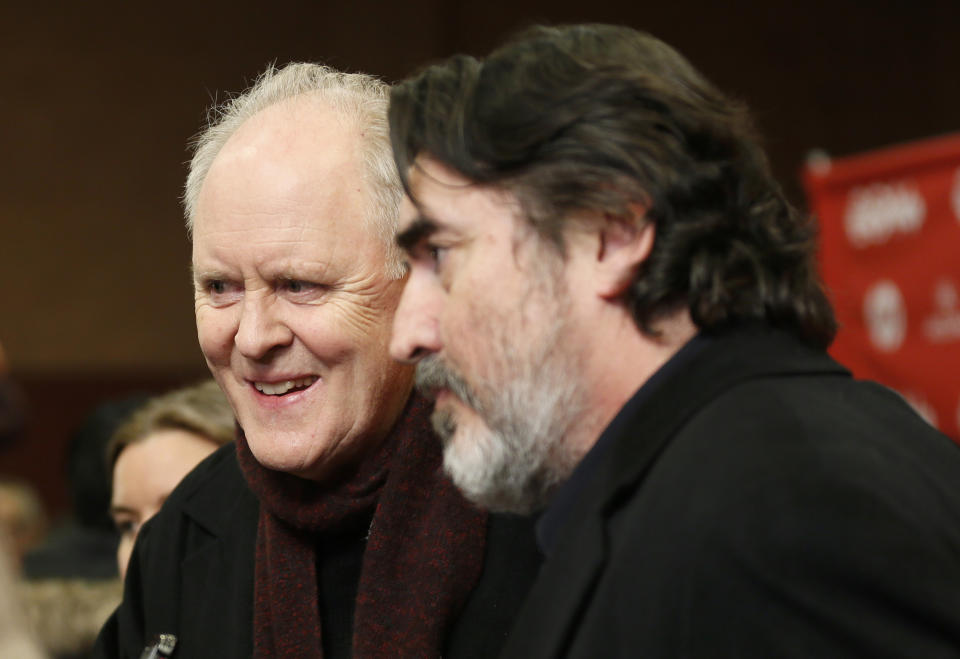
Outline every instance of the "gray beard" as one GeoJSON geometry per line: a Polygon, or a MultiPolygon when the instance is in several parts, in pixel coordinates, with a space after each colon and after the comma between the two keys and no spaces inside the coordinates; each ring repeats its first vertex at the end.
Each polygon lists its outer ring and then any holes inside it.
{"type": "Polygon", "coordinates": [[[488,362],[497,377],[482,381],[473,386],[435,355],[426,358],[417,365],[416,384],[426,392],[444,387],[476,412],[483,422],[458,425],[449,410],[436,410],[432,417],[433,426],[444,443],[444,470],[467,499],[488,510],[528,514],[544,507],[557,486],[569,477],[581,456],[570,450],[564,441],[568,430],[583,410],[582,395],[577,385],[575,363],[558,345],[562,327],[554,327],[539,339],[530,354],[520,355],[503,335],[495,343],[496,355],[489,355],[488,362]]]}

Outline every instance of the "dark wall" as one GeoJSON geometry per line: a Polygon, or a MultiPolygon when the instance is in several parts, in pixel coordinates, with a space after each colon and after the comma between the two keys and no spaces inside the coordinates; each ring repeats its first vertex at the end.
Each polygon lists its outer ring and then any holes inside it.
{"type": "Polygon", "coordinates": [[[899,1],[888,0],[676,2],[532,0],[355,2],[216,3],[170,0],[162,3],[24,3],[0,5],[0,58],[5,74],[0,99],[0,335],[16,374],[27,384],[32,420],[25,446],[3,456],[0,471],[25,473],[39,484],[54,510],[65,505],[56,464],[68,428],[79,422],[85,407],[101,396],[186,381],[204,372],[194,333],[188,270],[189,254],[178,201],[185,172],[188,138],[197,131],[211,102],[243,87],[270,61],[311,60],[397,79],[425,62],[459,51],[481,54],[519,26],[535,22],[602,21],[624,23],[653,32],[679,48],[715,82],[746,100],[756,110],[775,168],[794,198],[800,201],[796,173],[807,151],[818,146],[838,155],[959,129],[960,2],[955,0],[899,1]]]}

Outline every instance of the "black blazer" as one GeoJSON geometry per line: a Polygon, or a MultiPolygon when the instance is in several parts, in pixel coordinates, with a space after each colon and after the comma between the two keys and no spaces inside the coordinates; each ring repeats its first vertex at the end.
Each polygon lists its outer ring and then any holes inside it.
{"type": "Polygon", "coordinates": [[[855,381],[825,354],[804,347],[785,334],[756,328],[719,335],[636,406],[629,405],[597,476],[585,487],[517,620],[502,658],[572,657],[728,658],[765,657],[960,657],[960,450],[947,438],[927,425],[896,394],[876,384],[855,381]]]}
{"type": "MultiPolygon", "coordinates": [[[[128,571],[123,602],[101,630],[93,656],[138,659],[146,643],[159,632],[177,635],[176,659],[244,658],[252,656],[252,627],[254,559],[259,503],[246,484],[238,465],[233,444],[221,448],[184,479],[154,518],[142,527],[128,571]]],[[[540,565],[530,519],[510,516],[489,516],[484,573],[448,637],[446,657],[491,657],[501,648],[515,614],[540,565]]]]}

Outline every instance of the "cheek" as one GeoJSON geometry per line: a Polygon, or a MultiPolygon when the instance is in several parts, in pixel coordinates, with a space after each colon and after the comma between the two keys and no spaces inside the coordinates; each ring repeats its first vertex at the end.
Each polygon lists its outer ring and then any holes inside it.
{"type": "Polygon", "coordinates": [[[328,364],[340,363],[353,359],[358,352],[363,352],[365,346],[369,345],[380,332],[379,328],[368,325],[361,326],[352,318],[338,309],[326,308],[323,313],[306,313],[288,319],[287,326],[314,357],[328,364]]]}
{"type": "Polygon", "coordinates": [[[445,348],[454,352],[459,352],[463,350],[469,345],[475,344],[481,341],[482,327],[487,324],[484,314],[475,313],[478,302],[464,303],[461,299],[449,297],[441,312],[439,323],[442,334],[443,344],[445,348]]]}
{"type": "Polygon", "coordinates": [[[125,535],[120,538],[117,550],[117,556],[118,568],[121,578],[125,577],[126,572],[136,536],[129,536],[125,535]]]}
{"type": "Polygon", "coordinates": [[[442,325],[444,352],[451,365],[463,375],[472,386],[476,387],[498,374],[498,369],[504,360],[503,350],[520,338],[519,333],[511,330],[508,320],[494,308],[483,306],[485,301],[475,298],[469,302],[450,306],[445,309],[442,325]]]}
{"type": "Polygon", "coordinates": [[[208,359],[220,356],[225,352],[229,353],[230,347],[235,331],[235,325],[231,314],[226,310],[217,310],[205,307],[196,310],[197,337],[201,350],[208,359]]]}

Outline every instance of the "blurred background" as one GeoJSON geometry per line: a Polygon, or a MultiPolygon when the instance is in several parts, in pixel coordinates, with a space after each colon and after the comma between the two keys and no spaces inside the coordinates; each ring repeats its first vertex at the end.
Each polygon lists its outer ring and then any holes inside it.
{"type": "Polygon", "coordinates": [[[397,80],[428,62],[456,52],[484,53],[516,29],[534,22],[612,21],[647,30],[675,46],[719,86],[750,104],[765,137],[775,171],[796,204],[806,205],[799,172],[812,149],[840,156],[960,130],[960,3],[956,0],[704,1],[435,0],[265,3],[242,0],[226,3],[168,0],[164,2],[4,3],[0,6],[0,61],[5,72],[0,105],[0,339],[27,406],[24,439],[0,451],[0,472],[32,482],[51,517],[66,509],[65,448],[69,435],[96,404],[108,398],[161,391],[202,377],[206,370],[195,340],[188,248],[179,201],[190,142],[211,103],[243,88],[270,62],[310,60],[397,80]]]}

